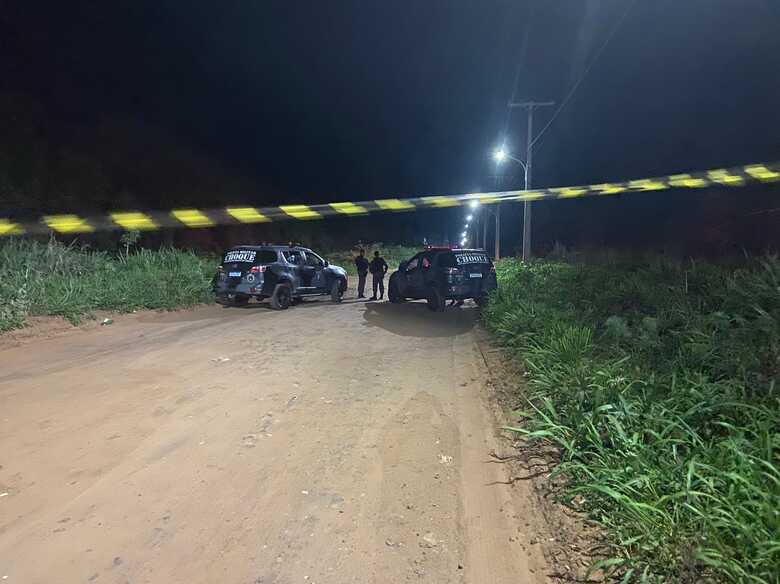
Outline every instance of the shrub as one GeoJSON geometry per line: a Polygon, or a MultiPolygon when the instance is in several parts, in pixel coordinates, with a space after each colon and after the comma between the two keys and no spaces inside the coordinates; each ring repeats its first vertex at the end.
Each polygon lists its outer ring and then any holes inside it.
{"type": "Polygon", "coordinates": [[[211,300],[210,283],[213,272],[214,261],[185,251],[166,249],[156,251],[144,250],[115,257],[104,252],[85,251],[53,241],[46,244],[19,240],[0,243],[0,331],[23,326],[27,315],[60,315],[74,322],[95,310],[130,311],[137,309],[172,309],[211,300]]]}

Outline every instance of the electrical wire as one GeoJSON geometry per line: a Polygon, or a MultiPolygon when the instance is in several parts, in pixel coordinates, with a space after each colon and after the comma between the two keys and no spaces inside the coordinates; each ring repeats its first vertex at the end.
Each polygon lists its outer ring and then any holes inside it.
{"type": "Polygon", "coordinates": [[[638,0],[632,0],[628,5],[623,13],[611,30],[604,42],[597,51],[594,57],[564,98],[548,122],[531,142],[530,146],[533,147],[541,138],[569,102],[611,41],[626,19],[634,6],[638,0]]]}
{"type": "MultiPolygon", "coordinates": [[[[527,56],[531,24],[534,16],[535,7],[535,3],[531,3],[529,11],[522,44],[521,46],[518,64],[513,81],[511,97],[509,103],[515,102],[518,82],[527,56]]],[[[512,108],[507,106],[507,114],[504,126],[503,136],[506,137],[511,119],[512,108]]]]}

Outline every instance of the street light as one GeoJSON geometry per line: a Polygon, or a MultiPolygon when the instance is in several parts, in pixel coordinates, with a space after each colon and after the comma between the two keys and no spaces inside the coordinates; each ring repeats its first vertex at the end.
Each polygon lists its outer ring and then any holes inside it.
{"type": "Polygon", "coordinates": [[[469,223],[472,219],[473,217],[470,213],[466,218],[466,219],[469,223]]]}
{"type": "Polygon", "coordinates": [[[507,159],[511,160],[519,164],[523,167],[524,171],[524,190],[527,190],[528,180],[528,169],[527,164],[523,161],[511,155],[502,148],[499,148],[494,153],[494,158],[497,163],[501,163],[507,159]]]}
{"type": "Polygon", "coordinates": [[[473,200],[470,202],[470,206],[472,209],[476,209],[480,204],[481,203],[477,200],[473,200]]]}
{"type": "MultiPolygon", "coordinates": [[[[524,215],[523,234],[523,239],[522,256],[524,262],[530,260],[530,228],[531,214],[530,201],[526,200],[523,206],[524,215]]],[[[527,191],[529,183],[529,168],[527,163],[507,153],[502,147],[494,151],[494,158],[498,165],[507,159],[511,160],[521,165],[524,171],[524,190],[527,191]]]]}

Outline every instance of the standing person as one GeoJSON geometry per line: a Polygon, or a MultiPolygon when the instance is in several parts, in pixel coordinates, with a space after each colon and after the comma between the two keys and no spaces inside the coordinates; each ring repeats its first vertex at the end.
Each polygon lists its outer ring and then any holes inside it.
{"type": "Polygon", "coordinates": [[[367,275],[369,270],[369,263],[364,254],[364,250],[360,248],[359,254],[354,260],[358,275],[358,298],[365,298],[364,294],[367,275]]]}
{"type": "Polygon", "coordinates": [[[384,285],[383,280],[385,275],[389,268],[385,260],[380,256],[379,251],[374,251],[374,257],[370,263],[369,269],[372,275],[373,293],[371,300],[377,300],[377,289],[379,289],[380,293],[379,299],[382,299],[384,294],[384,285]]]}

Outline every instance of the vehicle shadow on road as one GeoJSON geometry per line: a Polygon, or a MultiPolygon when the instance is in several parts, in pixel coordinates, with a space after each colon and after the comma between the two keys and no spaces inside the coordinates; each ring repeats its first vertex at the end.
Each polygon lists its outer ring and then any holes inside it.
{"type": "Polygon", "coordinates": [[[388,302],[370,303],[365,304],[364,319],[364,326],[381,328],[396,335],[421,338],[444,337],[453,336],[467,332],[474,327],[478,317],[479,311],[477,307],[471,306],[456,308],[448,308],[442,313],[430,312],[425,302],[410,302],[399,304],[393,304],[388,302]]]}
{"type": "MultiPolygon", "coordinates": [[[[289,307],[289,310],[295,310],[304,308],[308,308],[328,306],[337,306],[329,298],[321,297],[308,297],[297,302],[289,307]]],[[[223,309],[238,311],[262,311],[266,310],[272,312],[277,312],[271,305],[268,300],[258,302],[254,301],[242,306],[221,305],[223,309]]]]}

